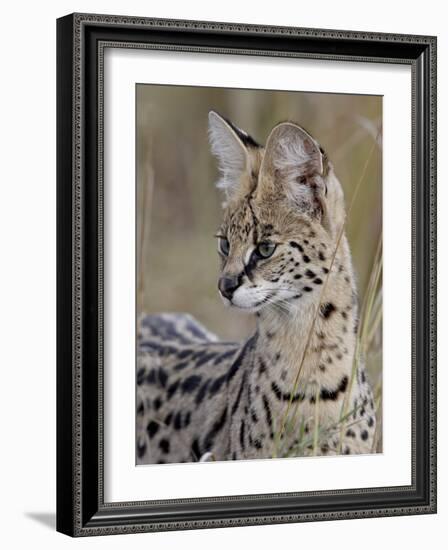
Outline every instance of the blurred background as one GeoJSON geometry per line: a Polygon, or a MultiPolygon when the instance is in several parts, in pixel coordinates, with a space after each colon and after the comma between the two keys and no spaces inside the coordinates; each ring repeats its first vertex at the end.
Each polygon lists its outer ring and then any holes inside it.
{"type": "MultiPolygon", "coordinates": [[[[382,97],[376,96],[350,95],[150,85],[137,85],[137,266],[137,312],[187,311],[223,339],[241,340],[252,331],[254,325],[251,317],[224,307],[217,292],[218,258],[214,234],[220,223],[222,197],[214,185],[218,177],[216,161],[210,153],[207,135],[208,111],[214,109],[250,134],[259,144],[264,144],[271,128],[280,121],[292,120],[305,127],[323,147],[332,162],[345,193],[346,205],[350,204],[356,185],[362,179],[346,228],[358,281],[359,299],[362,304],[374,263],[382,228],[382,178],[381,143],[382,97]]],[[[368,363],[371,379],[379,392],[381,384],[381,330],[377,331],[368,363]]]]}

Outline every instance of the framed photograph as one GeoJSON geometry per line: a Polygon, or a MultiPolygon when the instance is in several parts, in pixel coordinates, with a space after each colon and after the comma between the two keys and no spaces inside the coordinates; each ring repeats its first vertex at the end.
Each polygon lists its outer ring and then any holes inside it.
{"type": "Polygon", "coordinates": [[[82,14],[73,14],[57,21],[58,361],[57,530],[77,536],[432,513],[436,511],[436,41],[430,37],[82,14]]]}

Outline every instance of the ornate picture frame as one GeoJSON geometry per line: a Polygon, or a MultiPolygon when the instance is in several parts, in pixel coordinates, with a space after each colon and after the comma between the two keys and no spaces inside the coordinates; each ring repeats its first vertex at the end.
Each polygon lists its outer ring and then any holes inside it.
{"type": "Polygon", "coordinates": [[[57,375],[57,530],[71,536],[82,536],[357,518],[436,513],[436,37],[328,30],[153,19],[105,15],[71,14],[57,21],[57,375]],[[412,410],[411,481],[410,485],[328,490],[153,500],[149,491],[146,500],[107,502],[104,495],[104,346],[104,240],[106,232],[104,203],[104,53],[106,48],[255,56],[410,66],[412,75],[412,110],[409,114],[412,127],[412,274],[412,311],[411,406],[412,410]]]}

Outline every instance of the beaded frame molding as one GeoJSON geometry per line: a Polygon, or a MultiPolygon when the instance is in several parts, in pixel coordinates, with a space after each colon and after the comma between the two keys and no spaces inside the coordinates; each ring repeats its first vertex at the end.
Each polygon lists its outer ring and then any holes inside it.
{"type": "Polygon", "coordinates": [[[57,530],[72,536],[81,536],[341,519],[436,513],[436,37],[222,23],[84,14],[73,14],[57,20],[57,328],[57,530]],[[104,82],[103,56],[106,47],[198,52],[402,64],[411,65],[412,74],[412,265],[412,482],[409,486],[343,490],[152,501],[129,502],[109,503],[104,501],[103,458],[103,89],[104,82]]]}

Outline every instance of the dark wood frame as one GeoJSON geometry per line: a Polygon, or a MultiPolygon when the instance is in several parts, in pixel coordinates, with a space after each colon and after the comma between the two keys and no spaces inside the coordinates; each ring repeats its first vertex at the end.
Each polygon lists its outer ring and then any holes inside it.
{"type": "Polygon", "coordinates": [[[78,536],[320,520],[429,513],[436,512],[436,126],[436,37],[430,37],[188,21],[180,21],[83,14],[73,14],[57,20],[57,279],[58,283],[57,334],[57,529],[69,535],[78,536]],[[408,64],[412,66],[412,191],[413,195],[412,322],[413,337],[412,372],[412,485],[403,487],[237,496],[163,501],[104,503],[102,469],[103,331],[103,244],[102,109],[103,55],[105,47],[150,48],[207,52],[408,64]]]}

